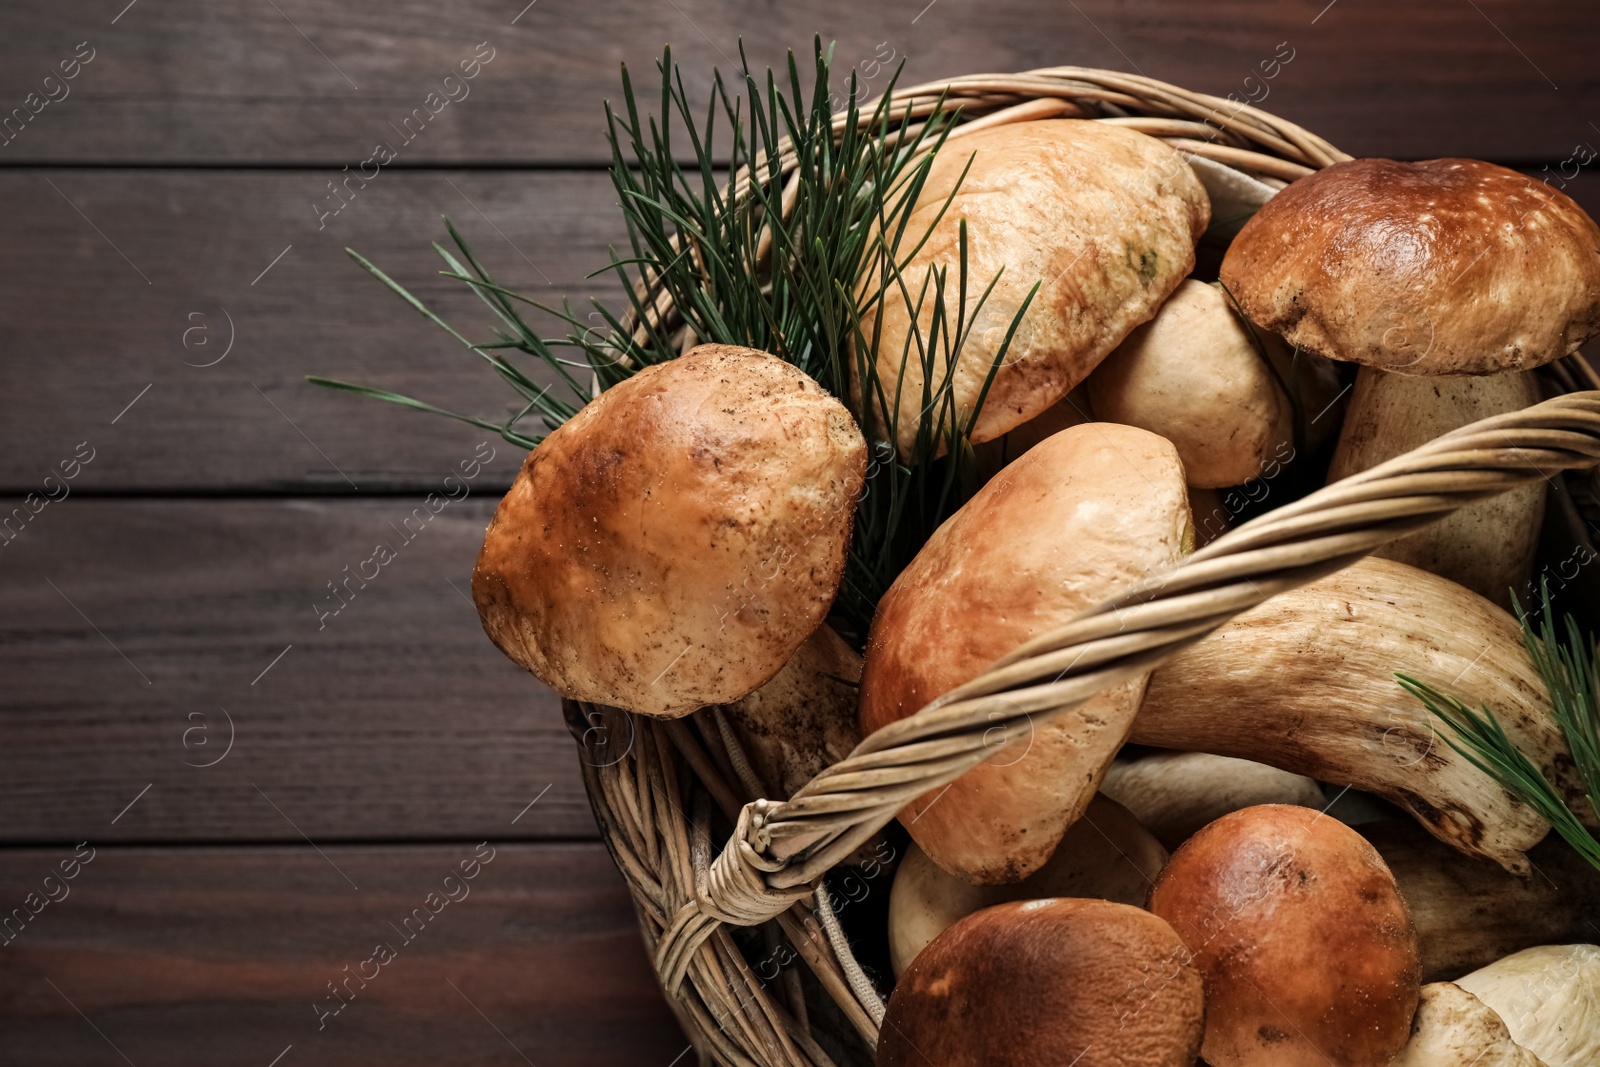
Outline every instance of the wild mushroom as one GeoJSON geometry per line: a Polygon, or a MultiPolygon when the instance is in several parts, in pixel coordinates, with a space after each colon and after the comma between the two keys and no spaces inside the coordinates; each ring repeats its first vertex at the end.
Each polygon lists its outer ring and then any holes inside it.
{"type": "Polygon", "coordinates": [[[1492,374],[1536,367],[1574,351],[1600,328],[1600,228],[1566,195],[1524,174],[1476,160],[1442,159],[1410,163],[1377,158],[1342,162],[1294,182],[1267,202],[1236,236],[1222,265],[1221,278],[1252,322],[1320,355],[1413,375],[1492,374]]]}
{"type": "Polygon", "coordinates": [[[772,679],[739,701],[715,709],[726,719],[749,763],[763,799],[786,799],[825,768],[847,757],[860,740],[856,714],[862,658],[826,623],[817,629],[772,679]]]}
{"type": "Polygon", "coordinates": [[[960,225],[968,227],[968,296],[971,335],[951,376],[956,414],[964,418],[973,410],[1007,331],[1036,282],[1041,285],[987,394],[971,439],[985,442],[1044,411],[1071,390],[1132,328],[1150,317],[1193,266],[1195,242],[1210,216],[1207,195],[1191,169],[1166,144],[1139,132],[1093,121],[1056,119],[1001,125],[963,136],[945,145],[931,164],[908,230],[921,235],[949,199],[949,206],[919,250],[901,249],[910,295],[884,291],[863,316],[862,335],[867,339],[892,404],[898,388],[898,445],[909,454],[923,404],[924,372],[911,337],[914,313],[925,338],[932,323],[933,298],[920,298],[923,282],[935,268],[945,269],[944,291],[953,322],[958,304],[960,225]],[[999,274],[998,281],[980,310],[975,311],[979,294],[999,274]]]}
{"type": "Polygon", "coordinates": [[[1536,1054],[1515,1042],[1501,1016],[1470,993],[1453,983],[1439,982],[1422,986],[1409,1041],[1388,1067],[1549,1067],[1536,1054]]]}
{"type": "Polygon", "coordinates": [[[1256,762],[1199,752],[1159,752],[1135,759],[1120,758],[1111,765],[1100,792],[1123,805],[1166,848],[1175,849],[1204,826],[1233,811],[1262,804],[1296,804],[1323,810],[1327,802],[1316,780],[1256,762]]]}
{"type": "MultiPolygon", "coordinates": [[[[1355,474],[1479,419],[1527,407],[1542,399],[1532,372],[1521,371],[1479,376],[1410,377],[1362,366],[1358,372],[1328,476],[1330,482],[1355,474]]],[[[1546,486],[1543,480],[1471,504],[1426,530],[1383,546],[1375,554],[1419,567],[1454,581],[1507,608],[1512,588],[1522,595],[1531,575],[1543,516],[1546,486]]]]}
{"type": "Polygon", "coordinates": [[[1405,1045],[1418,999],[1419,973],[1416,934],[1393,878],[1377,852],[1353,830],[1315,810],[1290,805],[1264,805],[1236,811],[1208,825],[1175,852],[1151,892],[1149,910],[1168,921],[1191,951],[1205,983],[1206,1017],[1203,1057],[1213,1067],[1383,1067],[1405,1045]]]}
{"type": "MultiPolygon", "coordinates": [[[[1322,356],[1362,364],[1335,467],[1337,476],[1358,471],[1484,414],[1507,410],[1538,398],[1525,379],[1471,385],[1458,377],[1526,371],[1571,353],[1600,328],[1600,229],[1567,195],[1516,171],[1473,160],[1442,159],[1416,163],[1363,159],[1341,163],[1295,182],[1272,199],[1244,226],[1222,262],[1221,277],[1252,322],[1322,356]],[[1423,377],[1429,382],[1391,381],[1392,374],[1423,377]]],[[[1386,554],[1433,569],[1503,603],[1509,584],[1520,584],[1537,537],[1543,494],[1542,485],[1469,509],[1386,554]]]]}
{"type": "Polygon", "coordinates": [[[1106,901],[1058,898],[1001,904],[964,917],[929,944],[900,977],[887,1008],[875,1059],[878,1067],[1026,1067],[1055,1064],[1094,1067],[1191,1067],[1199,1050],[1205,1009],[1201,980],[1184,945],[1168,924],[1142,909],[1106,901]]]}
{"type": "Polygon", "coordinates": [[[1589,944],[1539,946],[1518,952],[1458,979],[1456,983],[1500,1014],[1513,1039],[1538,1055],[1550,1067],[1591,1067],[1600,1061],[1600,946],[1589,944]]]}
{"type": "Polygon", "coordinates": [[[771,678],[824,619],[842,576],[854,507],[865,476],[866,444],[845,407],[790,364],[754,350],[708,345],[644,370],[601,394],[532,451],[489,525],[473,579],[473,593],[486,631],[504,653],[565,696],[668,718],[741,698],[771,678]]]}
{"type": "Polygon", "coordinates": [[[924,947],[956,921],[980,909],[1008,901],[1062,897],[1100,899],[1142,907],[1154,879],[1167,859],[1167,851],[1121,804],[1097,794],[1080,819],[1071,826],[1046,864],[1023,881],[1000,886],[975,886],[942,870],[913,842],[895,874],[889,905],[889,944],[891,964],[896,975],[901,974],[924,947]]]}
{"type": "Polygon", "coordinates": [[[1274,372],[1219,288],[1191,279],[1182,283],[1151,320],[1137,327],[1089,375],[1085,383],[1096,418],[1140,427],[1170,439],[1178,450],[1190,486],[1215,488],[1240,484],[1260,475],[1270,459],[1286,459],[1294,439],[1291,405],[1274,372]]]}
{"type": "MultiPolygon", "coordinates": [[[[870,631],[861,692],[860,719],[863,735],[916,712],[954,687],[975,677],[995,659],[1118,590],[1177,564],[1189,525],[1181,464],[1170,442],[1142,430],[1106,422],[1067,428],[1034,447],[984,486],[933,535],[881,600],[870,631]]],[[[1145,683],[1142,676],[1093,698],[1080,707],[1040,725],[1030,735],[945,787],[914,800],[899,814],[913,838],[941,868],[980,885],[1021,880],[1041,867],[1089,801],[1131,724],[1145,683]]]]}
{"type": "Polygon", "coordinates": [[[1395,672],[1407,673],[1456,694],[1472,708],[1487,702],[1514,743],[1578,805],[1584,794],[1538,673],[1524,648],[1518,624],[1508,613],[1448,580],[1404,564],[1368,557],[1328,577],[1274,597],[1169,659],[1154,672],[1130,739],[1141,744],[1248,759],[1376,794],[1407,810],[1435,836],[1469,854],[1487,857],[1520,874],[1528,870],[1523,852],[1546,835],[1547,823],[1442,740],[1426,707],[1396,684],[1395,672]]]}
{"type": "Polygon", "coordinates": [[[1378,849],[1394,876],[1417,928],[1424,982],[1452,980],[1514,952],[1538,945],[1571,942],[1593,934],[1592,918],[1600,912],[1600,879],[1582,856],[1553,834],[1528,852],[1535,874],[1526,878],[1515,877],[1493,864],[1455,852],[1408,820],[1363,824],[1358,830],[1378,849]]]}

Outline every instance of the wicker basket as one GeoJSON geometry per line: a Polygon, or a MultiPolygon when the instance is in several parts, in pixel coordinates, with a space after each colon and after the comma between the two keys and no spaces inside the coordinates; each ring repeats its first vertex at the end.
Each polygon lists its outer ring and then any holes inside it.
{"type": "MultiPolygon", "coordinates": [[[[824,875],[885,826],[908,800],[953,780],[1038,722],[1151,667],[1269,597],[1339,570],[1389,540],[1414,532],[1465,504],[1533,479],[1595,466],[1600,453],[1600,383],[1586,363],[1572,357],[1552,366],[1553,399],[1521,412],[1487,419],[1249,522],[1194,554],[1163,579],[1142,585],[1029,643],[916,715],[879,731],[785,802],[764,800],[736,739],[715,709],[667,722],[608,708],[566,701],[567,721],[579,744],[585,784],[605,841],[631,889],[645,941],[666,992],[702,1061],[763,1067],[870,1063],[884,1009],[880,991],[856,959],[839,921],[836,895],[816,889],[824,875]]],[[[1317,136],[1254,108],[1131,75],[1065,66],[1009,75],[975,75],[898,91],[894,108],[916,123],[944,101],[961,106],[963,121],[952,134],[1015,121],[1068,117],[1116,123],[1160,137],[1182,153],[1216,161],[1278,186],[1348,157],[1317,136]]],[[[856,877],[867,893],[887,897],[888,878],[870,867],[856,877]]],[[[661,325],[676,324],[670,300],[646,293],[661,325]]]]}

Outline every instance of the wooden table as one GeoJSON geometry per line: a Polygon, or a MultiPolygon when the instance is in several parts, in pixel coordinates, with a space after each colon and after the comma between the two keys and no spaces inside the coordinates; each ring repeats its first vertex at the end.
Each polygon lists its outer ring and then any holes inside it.
{"type": "Polygon", "coordinates": [[[736,70],[741,36],[753,64],[766,65],[820,33],[878,89],[882,56],[906,57],[908,79],[1069,63],[1132,70],[1213,93],[1251,97],[1358,154],[1478,156],[1542,172],[1597,211],[1600,189],[1567,162],[1600,144],[1600,10],[1556,0],[1314,0],[1287,2],[912,0],[908,4],[474,0],[323,5],[303,0],[57,0],[0,6],[0,108],[13,115],[0,146],[0,419],[0,493],[10,522],[0,534],[0,918],[0,1064],[673,1064],[686,1048],[645,962],[622,884],[599,845],[554,698],[491,648],[464,593],[483,524],[522,456],[482,431],[308,387],[306,372],[376,383],[459,409],[495,414],[504,398],[471,356],[362,273],[342,251],[353,246],[455,320],[486,334],[483,309],[443,278],[428,246],[448,213],[507,283],[547,300],[613,290],[584,278],[620,239],[600,119],[624,60],[648,83],[661,44],[671,40],[693,92],[704,91],[713,65],[736,70]],[[424,499],[479,450],[489,457],[465,498],[431,514],[424,499]],[[348,580],[382,541],[397,550],[374,578],[348,580]],[[357,177],[379,141],[399,146],[392,162],[357,177]],[[1261,62],[1293,53],[1265,82],[1261,62]]]}

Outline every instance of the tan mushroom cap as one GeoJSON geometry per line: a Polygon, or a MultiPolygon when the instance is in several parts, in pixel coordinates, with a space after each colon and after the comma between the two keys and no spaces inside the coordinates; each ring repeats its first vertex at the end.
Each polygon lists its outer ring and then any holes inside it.
{"type": "Polygon", "coordinates": [[[1203,1057],[1214,1067],[1385,1067],[1406,1042],[1418,998],[1420,969],[1416,933],[1392,875],[1372,846],[1353,830],[1311,808],[1265,804],[1232,813],[1207,826],[1176,851],[1151,891],[1150,910],[1168,921],[1188,945],[1205,980],[1207,1015],[1203,1057]]]}
{"type": "Polygon", "coordinates": [[[997,905],[969,915],[936,938],[902,974],[889,1003],[877,1050],[877,1067],[1036,1067],[1059,1064],[1075,1067],[1191,1067],[1199,1050],[1205,1007],[1200,979],[1182,942],[1166,923],[1139,908],[1100,900],[1048,899],[997,905]]]}
{"type": "Polygon", "coordinates": [[[789,363],[750,349],[707,345],[641,372],[601,394],[532,451],[489,525],[473,577],[473,592],[486,632],[507,655],[566,697],[670,717],[741,698],[774,676],[826,616],[842,576],[855,504],[865,477],[866,443],[844,406],[789,363]]]}
{"type": "MultiPolygon", "coordinates": [[[[1004,469],[937,530],[881,600],[869,636],[859,712],[863,736],[911,714],[980,673],[999,657],[1123,588],[1173,567],[1180,557],[1189,520],[1181,463],[1169,441],[1142,430],[1104,422],[1071,427],[1038,444],[1004,469]]],[[[914,799],[899,816],[919,845],[944,869],[979,884],[1018,881],[1043,865],[1090,799],[1132,724],[1146,680],[1141,676],[1092,698],[1080,707],[1053,719],[944,788],[914,799]]]]}
{"type": "Polygon", "coordinates": [[[1410,374],[1483,374],[1536,367],[1568,354],[1600,328],[1600,229],[1568,196],[1519,172],[1471,159],[1439,159],[1416,163],[1361,158],[1332,166],[1291,184],[1263,206],[1236,237],[1223,261],[1220,276],[1253,322],[1323,356],[1410,374]]]}
{"type": "MultiPolygon", "coordinates": [[[[946,268],[945,291],[951,329],[959,311],[960,223],[965,220],[968,233],[967,340],[952,378],[957,417],[969,417],[1012,321],[1037,282],[1039,289],[989,390],[971,440],[991,440],[1062,399],[1135,326],[1148,319],[1193,266],[1195,242],[1209,221],[1208,196],[1189,165],[1162,141],[1135,131],[1090,120],[1053,119],[1001,125],[955,138],[939,150],[906,231],[920,238],[955,190],[954,200],[904,269],[911,299],[893,291],[863,315],[863,335],[870,343],[879,328],[875,361],[892,403],[924,278],[935,267],[946,268]],[[997,274],[1000,278],[980,310],[977,301],[997,274]]],[[[909,453],[923,404],[923,368],[912,342],[898,407],[899,448],[909,453]]],[[[928,339],[935,303],[930,295],[917,312],[922,336],[928,339]]]]}
{"type": "Polygon", "coordinates": [[[1284,460],[1292,454],[1293,416],[1290,402],[1265,358],[1219,288],[1190,278],[1182,283],[1151,320],[1135,328],[1084,382],[1096,418],[1136,426],[1167,437],[1176,446],[1191,486],[1214,488],[1237,485],[1260,475],[1270,459],[1284,460]]]}
{"type": "Polygon", "coordinates": [[[896,974],[902,973],[923,948],[953,923],[982,908],[1009,901],[1058,897],[1102,899],[1142,907],[1153,881],[1168,857],[1167,850],[1121,805],[1102,795],[1095,796],[1079,821],[1071,826],[1045,866],[1021,882],[1000,886],[975,886],[940,869],[913,841],[895,875],[889,903],[889,944],[891,965],[896,974]]]}

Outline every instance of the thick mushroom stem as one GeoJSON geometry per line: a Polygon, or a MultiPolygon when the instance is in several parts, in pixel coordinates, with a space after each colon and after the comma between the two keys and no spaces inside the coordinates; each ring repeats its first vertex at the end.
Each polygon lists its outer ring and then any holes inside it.
{"type": "Polygon", "coordinates": [[[1577,852],[1552,835],[1527,853],[1535,872],[1527,878],[1513,877],[1494,864],[1457,853],[1410,822],[1395,820],[1361,825],[1358,830],[1376,847],[1389,867],[1412,914],[1418,934],[1424,982],[1450,981],[1512,953],[1541,944],[1563,943],[1594,936],[1591,918],[1600,914],[1600,879],[1577,852]]]}
{"type": "Polygon", "coordinates": [[[1577,811],[1587,810],[1564,737],[1551,715],[1541,679],[1523,647],[1519,626],[1509,614],[1457,584],[1404,564],[1368,557],[1328,577],[1274,597],[1164,662],[1154,673],[1129,740],[1143,744],[1250,759],[1329,782],[1378,794],[1410,812],[1434,835],[1468,854],[1489,857],[1518,874],[1529,870],[1523,852],[1546,835],[1546,822],[1444,742],[1426,708],[1397,685],[1395,673],[1403,672],[1445,689],[1472,707],[1488,704],[1514,743],[1559,787],[1577,811]]]}
{"type": "MultiPolygon", "coordinates": [[[[1362,366],[1358,372],[1338,445],[1327,476],[1332,482],[1367,469],[1448,432],[1489,416],[1522,409],[1541,400],[1533,373],[1519,371],[1493,375],[1412,377],[1362,366]]],[[[1546,484],[1540,480],[1466,507],[1426,530],[1387,545],[1375,553],[1444,576],[1507,608],[1513,591],[1526,601],[1544,507],[1546,484]]]]}
{"type": "Polygon", "coordinates": [[[1201,752],[1159,752],[1137,759],[1117,759],[1108,772],[1100,791],[1122,805],[1168,849],[1175,849],[1202,827],[1228,813],[1260,804],[1293,804],[1321,809],[1327,805],[1321,789],[1314,779],[1256,762],[1201,752]]]}
{"type": "Polygon", "coordinates": [[[1591,1067],[1600,1060],[1600,946],[1589,944],[1539,946],[1519,952],[1462,977],[1456,983],[1500,1014],[1515,1041],[1536,1053],[1550,1067],[1591,1067]]]}
{"type": "Polygon", "coordinates": [[[1515,1042],[1500,1015],[1470,993],[1453,983],[1439,982],[1423,986],[1409,1041],[1388,1067],[1549,1067],[1535,1053],[1515,1042]]]}
{"type": "Polygon", "coordinates": [[[1100,899],[1142,907],[1153,882],[1167,858],[1167,851],[1123,806],[1103,796],[1096,796],[1078,821],[1067,832],[1046,865],[1023,881],[999,886],[976,886],[941,869],[913,843],[895,875],[889,909],[889,938],[891,965],[898,976],[924,947],[953,923],[982,908],[1010,901],[1056,897],[1100,899]]]}

